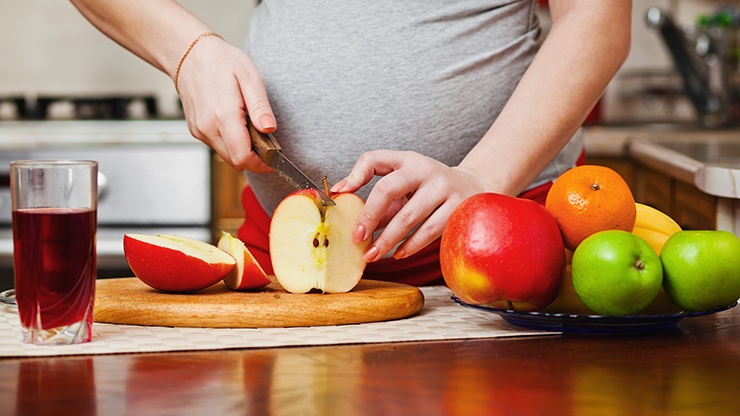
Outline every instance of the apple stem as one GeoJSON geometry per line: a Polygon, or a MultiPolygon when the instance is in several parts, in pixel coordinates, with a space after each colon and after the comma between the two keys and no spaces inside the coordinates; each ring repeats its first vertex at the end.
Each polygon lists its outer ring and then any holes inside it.
{"type": "Polygon", "coordinates": [[[329,194],[329,189],[327,175],[323,175],[322,178],[322,182],[325,189],[325,192],[328,196],[329,194]]]}
{"type": "Polygon", "coordinates": [[[636,269],[639,271],[643,270],[645,268],[645,264],[638,258],[634,261],[633,265],[635,268],[636,269]]]}
{"type": "MultiPolygon", "coordinates": [[[[329,187],[328,184],[327,175],[323,175],[321,180],[324,187],[324,191],[327,196],[330,195],[329,187]]],[[[322,223],[325,217],[327,206],[323,204],[321,204],[320,208],[320,212],[322,220],[322,223]]]]}

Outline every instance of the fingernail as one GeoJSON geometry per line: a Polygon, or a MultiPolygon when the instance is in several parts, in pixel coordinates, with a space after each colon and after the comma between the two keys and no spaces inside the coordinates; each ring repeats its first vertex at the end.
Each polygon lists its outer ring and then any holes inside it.
{"type": "Polygon", "coordinates": [[[406,253],[404,249],[400,248],[394,252],[393,257],[398,260],[402,259],[406,257],[406,253]]]}
{"type": "Polygon", "coordinates": [[[330,192],[334,193],[338,193],[343,192],[343,190],[347,182],[347,181],[343,179],[330,188],[330,192]]]}
{"type": "Polygon", "coordinates": [[[370,262],[374,261],[378,255],[379,251],[377,247],[373,245],[366,251],[363,257],[364,260],[369,263],[370,262]]]}
{"type": "Polygon", "coordinates": [[[271,115],[265,114],[260,117],[260,127],[261,127],[263,131],[272,131],[276,129],[276,124],[275,120],[271,115]]]}
{"type": "Polygon", "coordinates": [[[361,224],[357,224],[353,232],[352,236],[355,243],[359,243],[366,240],[366,232],[365,227],[361,224]]]}

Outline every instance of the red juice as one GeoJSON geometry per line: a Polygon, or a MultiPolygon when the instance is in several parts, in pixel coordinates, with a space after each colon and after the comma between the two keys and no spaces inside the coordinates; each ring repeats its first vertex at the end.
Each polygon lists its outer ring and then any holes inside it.
{"type": "Polygon", "coordinates": [[[91,328],[95,282],[96,260],[96,211],[88,209],[46,208],[33,208],[13,211],[14,267],[16,298],[21,323],[25,328],[48,329],[67,326],[87,319],[86,325],[91,328]]]}

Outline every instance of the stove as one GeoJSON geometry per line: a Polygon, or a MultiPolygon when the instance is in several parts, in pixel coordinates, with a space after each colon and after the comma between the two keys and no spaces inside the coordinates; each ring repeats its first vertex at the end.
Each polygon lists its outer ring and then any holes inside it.
{"type": "Polygon", "coordinates": [[[156,119],[158,115],[157,99],[152,95],[125,95],[117,94],[115,95],[77,96],[61,95],[41,95],[37,97],[29,115],[30,118],[40,120],[56,119],[101,120],[156,119]]]}
{"type": "Polygon", "coordinates": [[[99,162],[99,191],[97,247],[98,255],[98,276],[103,277],[132,275],[123,256],[122,240],[125,233],[167,233],[183,235],[206,241],[211,241],[211,150],[191,136],[184,120],[75,120],[30,120],[0,121],[0,291],[12,286],[12,237],[9,180],[9,161],[21,159],[91,159],[99,162]]]}
{"type": "Polygon", "coordinates": [[[0,120],[22,120],[28,118],[28,100],[25,96],[19,95],[8,95],[4,96],[0,96],[0,120]]]}
{"type": "Polygon", "coordinates": [[[117,94],[108,94],[70,95],[64,94],[43,94],[35,96],[26,96],[18,94],[0,95],[0,120],[120,120],[143,119],[159,119],[159,110],[157,98],[152,94],[117,94]]]}

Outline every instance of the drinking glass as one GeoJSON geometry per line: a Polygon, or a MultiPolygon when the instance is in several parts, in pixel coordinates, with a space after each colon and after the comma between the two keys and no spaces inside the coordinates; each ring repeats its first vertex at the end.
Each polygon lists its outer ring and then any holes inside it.
{"type": "Polygon", "coordinates": [[[14,272],[15,294],[24,342],[45,345],[81,343],[91,341],[96,272],[97,190],[98,163],[93,161],[51,160],[11,161],[10,169],[12,204],[12,221],[14,248],[14,272]]]}

